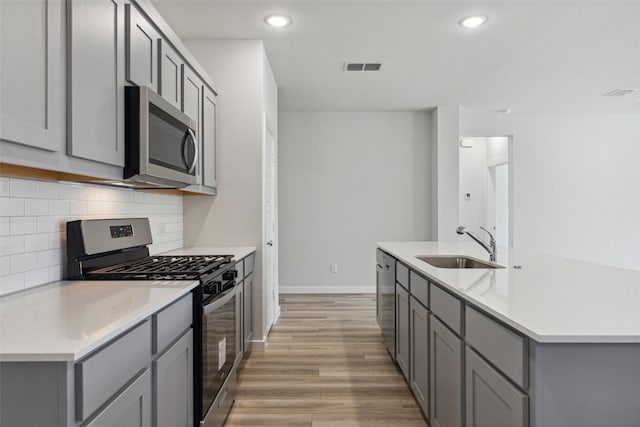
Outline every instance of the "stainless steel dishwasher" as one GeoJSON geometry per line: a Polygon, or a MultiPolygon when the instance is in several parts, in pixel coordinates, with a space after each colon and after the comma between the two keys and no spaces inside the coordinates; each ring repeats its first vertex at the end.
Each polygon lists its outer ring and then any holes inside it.
{"type": "Polygon", "coordinates": [[[379,299],[378,308],[378,320],[386,346],[393,360],[396,361],[395,336],[395,283],[396,269],[395,260],[393,257],[378,249],[377,256],[377,298],[379,299]]]}

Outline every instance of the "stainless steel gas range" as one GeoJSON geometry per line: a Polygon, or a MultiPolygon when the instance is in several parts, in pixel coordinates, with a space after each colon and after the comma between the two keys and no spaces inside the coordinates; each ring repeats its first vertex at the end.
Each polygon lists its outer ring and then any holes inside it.
{"type": "Polygon", "coordinates": [[[124,218],[126,219],[80,220],[67,223],[67,265],[69,279],[108,280],[200,280],[200,285],[193,290],[194,366],[194,416],[196,426],[214,427],[223,425],[234,399],[236,376],[234,363],[236,356],[236,312],[235,289],[237,272],[231,255],[156,256],[150,256],[148,246],[153,242],[148,218],[124,218]]]}

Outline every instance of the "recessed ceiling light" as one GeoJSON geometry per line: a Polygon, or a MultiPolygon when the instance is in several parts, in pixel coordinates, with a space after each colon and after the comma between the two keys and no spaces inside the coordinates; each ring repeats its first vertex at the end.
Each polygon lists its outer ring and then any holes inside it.
{"type": "Polygon", "coordinates": [[[266,17],[265,18],[265,23],[266,23],[270,26],[277,28],[281,28],[286,26],[290,24],[291,22],[291,18],[285,15],[270,15],[266,17]]]}
{"type": "Polygon", "coordinates": [[[465,18],[461,21],[460,20],[460,25],[464,27],[465,28],[469,28],[469,29],[478,27],[486,22],[488,18],[486,16],[482,16],[478,15],[479,16],[472,16],[465,18]]]}

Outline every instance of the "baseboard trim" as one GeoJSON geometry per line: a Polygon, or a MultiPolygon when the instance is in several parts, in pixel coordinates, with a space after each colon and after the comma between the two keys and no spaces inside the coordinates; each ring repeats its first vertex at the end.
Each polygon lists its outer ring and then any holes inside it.
{"type": "Polygon", "coordinates": [[[251,340],[251,351],[263,352],[266,350],[267,346],[267,337],[265,337],[261,340],[251,340]]]}
{"type": "Polygon", "coordinates": [[[376,290],[375,285],[365,286],[289,286],[285,286],[279,285],[279,294],[375,294],[376,290]]]}

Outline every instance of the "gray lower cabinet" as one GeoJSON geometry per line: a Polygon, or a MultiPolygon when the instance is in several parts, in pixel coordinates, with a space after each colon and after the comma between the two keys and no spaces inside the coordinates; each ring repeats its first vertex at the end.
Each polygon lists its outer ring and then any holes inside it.
{"type": "Polygon", "coordinates": [[[152,427],[151,414],[151,389],[152,381],[150,369],[146,369],[139,377],[128,386],[100,412],[86,424],[86,427],[152,427]]]}
{"type": "Polygon", "coordinates": [[[244,290],[243,311],[243,346],[245,355],[249,354],[251,347],[251,341],[253,338],[253,280],[254,277],[252,272],[243,281],[244,290]]]}
{"type": "Polygon", "coordinates": [[[463,422],[463,355],[464,342],[434,316],[430,314],[430,327],[429,331],[430,341],[430,419],[432,427],[461,427],[463,422]]]}
{"type": "Polygon", "coordinates": [[[126,77],[128,81],[139,86],[147,86],[157,93],[159,84],[158,67],[158,44],[160,35],[151,22],[147,20],[139,10],[133,4],[126,4],[126,46],[127,58],[126,69],[127,73],[126,77]]]}
{"type": "Polygon", "coordinates": [[[68,119],[69,155],[122,167],[124,163],[124,118],[125,56],[125,10],[125,0],[77,0],[67,2],[68,60],[68,119]]]}
{"type": "Polygon", "coordinates": [[[466,427],[528,427],[528,397],[508,381],[471,349],[467,346],[466,351],[466,427]]]}
{"type": "Polygon", "coordinates": [[[0,85],[2,92],[0,99],[0,139],[54,152],[64,145],[66,136],[65,119],[64,34],[64,3],[59,0],[44,0],[40,1],[0,1],[0,85]]]}
{"type": "Polygon", "coordinates": [[[395,312],[396,316],[396,360],[400,368],[406,379],[409,378],[409,298],[409,292],[398,283],[396,283],[396,308],[395,312]]]}
{"type": "Polygon", "coordinates": [[[409,383],[415,397],[425,415],[429,416],[429,311],[417,299],[412,296],[410,298],[410,311],[409,332],[410,356],[409,383]]]}
{"type": "Polygon", "coordinates": [[[193,333],[191,329],[185,334],[178,341],[153,363],[154,385],[154,420],[153,425],[159,427],[192,426],[194,421],[193,392],[193,333]]]}

